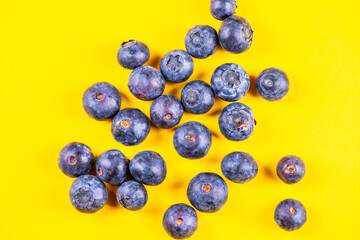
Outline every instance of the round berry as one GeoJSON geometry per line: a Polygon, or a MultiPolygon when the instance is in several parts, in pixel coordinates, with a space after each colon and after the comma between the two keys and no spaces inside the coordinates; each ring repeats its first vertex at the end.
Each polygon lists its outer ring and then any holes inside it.
{"type": "Polygon", "coordinates": [[[275,68],[269,68],[260,73],[256,81],[256,88],[261,97],[262,97],[267,100],[271,101],[275,101],[280,100],[285,97],[289,90],[289,81],[286,75],[282,70],[275,68]]]}
{"type": "Polygon", "coordinates": [[[112,118],[116,115],[120,108],[122,100],[119,91],[112,85],[106,82],[100,82],[92,85],[84,92],[82,102],[84,109],[89,116],[97,120],[103,120],[112,118]]]}
{"type": "Polygon", "coordinates": [[[144,64],[149,60],[150,54],[149,48],[143,43],[139,41],[133,40],[129,40],[131,41],[123,42],[121,46],[118,51],[117,57],[119,64],[123,67],[127,69],[134,69],[144,64]]]}
{"type": "Polygon", "coordinates": [[[136,154],[130,162],[129,167],[131,175],[133,176],[135,180],[146,185],[150,185],[153,186],[158,185],[163,182],[165,178],[167,173],[167,169],[166,164],[163,158],[157,152],[151,151],[143,151],[136,154]]]}
{"type": "Polygon", "coordinates": [[[118,114],[114,117],[111,128],[112,134],[114,139],[119,142],[127,146],[131,146],[140,144],[145,140],[149,133],[151,128],[149,119],[147,118],[145,114],[138,109],[132,108],[125,108],[118,112],[118,114]]]}
{"type": "Polygon", "coordinates": [[[307,219],[307,215],[306,210],[302,203],[296,200],[292,199],[286,199],[278,204],[277,208],[276,206],[274,217],[277,224],[283,229],[289,231],[297,230],[298,229],[304,225],[307,219]]]}
{"type": "Polygon", "coordinates": [[[161,60],[160,65],[160,70],[163,75],[164,75],[165,79],[171,82],[178,83],[186,81],[192,75],[194,67],[193,59],[191,57],[188,53],[182,50],[173,50],[165,55],[161,60]]]}
{"type": "Polygon", "coordinates": [[[169,95],[162,95],[154,100],[150,108],[150,113],[151,121],[157,126],[161,128],[171,128],[177,125],[180,121],[183,115],[183,107],[181,103],[178,99],[173,96],[169,95]]]}
{"type": "Polygon", "coordinates": [[[173,143],[175,148],[179,155],[185,158],[192,159],[198,159],[204,157],[208,152],[211,146],[212,140],[211,134],[208,128],[204,125],[198,122],[188,122],[181,125],[175,132],[173,139],[173,143]]]}
{"type": "Polygon", "coordinates": [[[194,234],[197,229],[198,225],[198,218],[195,210],[191,207],[185,204],[181,203],[179,204],[175,204],[169,207],[165,213],[163,217],[163,226],[166,231],[170,236],[174,238],[179,239],[187,238],[194,234]]]}
{"type": "Polygon", "coordinates": [[[278,176],[284,183],[291,184],[299,182],[304,176],[305,174],[305,166],[302,160],[298,157],[293,155],[289,155],[284,157],[278,162],[276,170],[278,176]]]}
{"type": "Polygon", "coordinates": [[[108,198],[108,193],[106,187],[103,182],[96,177],[91,175],[82,175],[73,181],[70,190],[70,195],[69,193],[71,204],[79,211],[85,213],[92,213],[96,212],[102,208],[103,208],[108,198]]]}
{"type": "Polygon", "coordinates": [[[109,150],[100,154],[96,162],[96,172],[98,177],[103,181],[112,185],[118,185],[125,181],[127,177],[128,173],[128,163],[126,158],[123,153],[118,150],[109,150]]]}
{"type": "Polygon", "coordinates": [[[64,146],[60,152],[58,159],[58,163],[59,167],[63,173],[70,177],[78,177],[82,175],[89,173],[94,163],[94,158],[93,154],[91,150],[87,145],[80,143],[76,142],[72,142],[64,146]]]}
{"type": "Polygon", "coordinates": [[[148,198],[148,196],[147,191],[143,185],[135,181],[127,181],[123,183],[122,183],[119,187],[116,194],[118,202],[120,203],[120,205],[129,210],[139,210],[143,208],[147,202],[148,198]]]}
{"type": "Polygon", "coordinates": [[[254,178],[257,174],[258,170],[258,166],[254,158],[250,154],[243,152],[232,152],[224,157],[221,163],[221,169],[224,176],[231,181],[237,183],[244,183],[248,182],[254,178]]]}
{"type": "Polygon", "coordinates": [[[244,140],[248,138],[252,135],[254,128],[255,124],[255,120],[251,109],[247,106],[241,103],[232,103],[225,107],[221,112],[218,121],[221,133],[229,140],[238,141],[244,140]]]}
{"type": "Polygon", "coordinates": [[[213,91],[209,84],[201,80],[196,80],[190,82],[186,84],[181,93],[181,101],[185,109],[190,112],[194,114],[203,114],[208,112],[212,107],[214,105],[215,99],[213,91]]]}

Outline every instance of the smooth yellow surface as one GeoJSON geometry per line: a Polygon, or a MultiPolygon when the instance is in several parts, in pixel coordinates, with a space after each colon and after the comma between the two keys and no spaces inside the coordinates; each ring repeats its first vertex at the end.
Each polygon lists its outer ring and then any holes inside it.
{"type": "MultiPolygon", "coordinates": [[[[221,22],[212,18],[209,9],[209,0],[190,0],[176,1],[164,0],[66,1],[1,1],[0,6],[0,94],[1,178],[0,219],[1,239],[170,239],[162,227],[162,215],[170,205],[181,202],[189,203],[186,194],[187,185],[192,177],[203,171],[211,171],[221,174],[220,160],[231,151],[244,151],[253,154],[260,168],[256,179],[243,185],[228,181],[229,197],[225,207],[213,214],[198,213],[199,227],[191,239],[359,239],[360,193],[359,112],[360,48],[359,19],[360,5],[356,0],[330,1],[287,1],[283,0],[263,1],[238,1],[237,13],[249,21],[254,31],[254,41],[249,51],[235,56],[219,48],[216,54],[204,60],[195,60],[195,71],[190,80],[201,79],[209,83],[213,70],[223,63],[233,62],[242,65],[251,77],[252,85],[249,94],[239,101],[252,107],[258,124],[252,137],[244,142],[229,142],[221,135],[217,123],[219,111],[229,103],[217,99],[214,107],[208,114],[197,116],[185,113],[181,123],[193,120],[207,125],[213,133],[213,143],[208,155],[200,160],[187,160],[178,156],[172,144],[173,130],[152,129],[146,141],[135,147],[125,147],[115,141],[110,132],[111,121],[99,122],[88,117],[82,107],[81,101],[84,90],[94,82],[107,81],[119,88],[123,98],[122,107],[138,107],[148,116],[151,102],[141,101],[132,96],[127,87],[127,81],[130,71],[121,68],[116,59],[116,53],[123,40],[136,39],[146,42],[151,52],[150,65],[158,67],[161,57],[172,49],[184,49],[184,37],[190,28],[198,24],[208,24],[218,30],[221,22]],[[137,212],[125,211],[115,200],[116,187],[109,187],[109,200],[105,207],[96,214],[81,214],[71,206],[68,195],[72,179],[67,177],[58,169],[57,160],[60,149],[71,141],[83,142],[91,147],[96,156],[107,149],[118,148],[130,159],[140,150],[155,150],[165,158],[169,172],[163,184],[148,188],[149,201],[143,210],[137,212]],[[282,101],[269,102],[259,97],[254,88],[254,78],[267,67],[278,67],[286,72],[290,80],[290,92],[282,101]],[[308,222],[299,231],[287,232],[279,228],[273,219],[274,209],[279,202],[287,198],[299,199],[305,206],[308,214],[308,222]],[[299,184],[286,185],[277,178],[275,168],[279,159],[288,153],[300,156],[306,164],[306,176],[299,184]]],[[[166,84],[165,93],[179,97],[184,84],[166,84]]]]}

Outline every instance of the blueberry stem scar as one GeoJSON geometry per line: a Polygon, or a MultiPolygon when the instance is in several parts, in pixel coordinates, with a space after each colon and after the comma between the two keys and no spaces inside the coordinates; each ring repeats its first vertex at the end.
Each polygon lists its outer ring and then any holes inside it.
{"type": "Polygon", "coordinates": [[[187,136],[190,141],[194,141],[195,139],[194,135],[192,134],[188,134],[187,136]]]}
{"type": "Polygon", "coordinates": [[[136,41],[134,40],[130,40],[126,42],[124,42],[122,43],[122,47],[125,47],[133,45],[136,41]]]}
{"type": "Polygon", "coordinates": [[[206,193],[210,192],[211,189],[211,185],[209,184],[204,184],[202,190],[206,193]]]}
{"type": "Polygon", "coordinates": [[[285,171],[287,173],[293,173],[297,170],[296,169],[295,165],[291,164],[289,165],[288,165],[285,171]]]}
{"type": "Polygon", "coordinates": [[[165,115],[165,117],[168,121],[169,120],[172,118],[172,115],[168,113],[168,114],[165,115]]]}
{"type": "Polygon", "coordinates": [[[96,99],[100,100],[103,99],[103,94],[102,93],[98,93],[96,97],[96,99]]]}
{"type": "Polygon", "coordinates": [[[296,212],[295,208],[291,207],[290,209],[290,213],[295,214],[296,212]]]}
{"type": "Polygon", "coordinates": [[[128,120],[122,120],[120,124],[122,126],[120,127],[126,128],[130,127],[130,121],[128,120]]]}
{"type": "Polygon", "coordinates": [[[176,224],[180,225],[181,223],[182,225],[183,220],[180,218],[179,217],[176,221],[176,224]]]}
{"type": "Polygon", "coordinates": [[[73,156],[72,156],[69,158],[70,162],[71,163],[75,163],[76,162],[76,158],[73,156]]]}

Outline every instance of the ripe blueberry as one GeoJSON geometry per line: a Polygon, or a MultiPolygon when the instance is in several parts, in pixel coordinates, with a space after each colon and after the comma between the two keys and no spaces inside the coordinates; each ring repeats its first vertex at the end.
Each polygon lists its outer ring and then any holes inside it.
{"type": "Polygon", "coordinates": [[[250,80],[248,75],[242,67],[236,64],[232,63],[228,63],[220,66],[215,70],[212,76],[211,81],[211,85],[214,91],[215,95],[222,99],[226,101],[237,101],[246,95],[250,87],[250,80]]]}
{"type": "Polygon", "coordinates": [[[72,205],[79,211],[85,213],[92,213],[96,212],[102,208],[103,208],[108,198],[108,193],[106,187],[103,182],[96,177],[91,175],[82,175],[73,181],[70,190],[70,200],[72,205]]]}
{"type": "Polygon", "coordinates": [[[193,59],[191,57],[188,53],[182,50],[173,50],[165,55],[161,60],[160,65],[160,70],[163,75],[165,79],[171,82],[178,83],[186,81],[192,75],[194,67],[193,59]]]}
{"type": "Polygon", "coordinates": [[[214,105],[215,99],[213,91],[209,84],[201,80],[196,80],[190,82],[186,84],[181,93],[181,101],[185,109],[190,112],[194,114],[202,114],[208,112],[212,107],[214,105]]]}
{"type": "Polygon", "coordinates": [[[278,204],[275,210],[275,212],[274,217],[277,224],[283,229],[289,231],[297,230],[298,229],[304,225],[307,219],[307,215],[306,210],[302,203],[296,200],[292,199],[286,199],[278,204]]]}
{"type": "Polygon", "coordinates": [[[185,46],[188,53],[193,57],[203,59],[208,57],[212,55],[216,52],[218,44],[218,37],[215,29],[207,25],[197,25],[189,30],[185,38],[185,46]]]}
{"type": "Polygon", "coordinates": [[[291,155],[283,157],[279,162],[278,162],[276,171],[278,176],[284,183],[291,184],[299,182],[304,176],[305,174],[305,166],[303,162],[299,157],[291,155]]]}
{"type": "Polygon", "coordinates": [[[244,140],[248,138],[252,135],[254,128],[255,124],[255,120],[253,114],[253,113],[249,107],[241,103],[231,103],[222,110],[219,117],[218,121],[221,133],[229,140],[238,141],[244,140]]]}
{"type": "Polygon", "coordinates": [[[58,163],[59,167],[63,173],[70,177],[78,177],[82,175],[89,173],[94,163],[94,158],[93,154],[91,150],[87,145],[80,143],[76,142],[72,142],[64,146],[60,152],[58,159],[58,163]]]}
{"type": "Polygon", "coordinates": [[[97,120],[103,120],[112,118],[116,115],[120,108],[122,99],[118,90],[112,85],[106,82],[100,82],[92,85],[84,92],[82,102],[84,108],[87,114],[91,117],[97,120]]]}
{"type": "Polygon", "coordinates": [[[225,19],[222,23],[219,32],[219,41],[221,46],[226,50],[232,53],[237,54],[245,51],[250,48],[253,38],[253,32],[251,27],[247,20],[239,16],[234,15],[225,19]]]}
{"type": "Polygon", "coordinates": [[[161,95],[165,88],[165,80],[162,74],[156,69],[152,67],[148,66],[140,66],[133,70],[128,79],[128,86],[131,93],[137,98],[141,100],[152,100],[161,95]]]}
{"type": "Polygon", "coordinates": [[[180,239],[187,238],[194,234],[197,229],[198,225],[198,218],[196,212],[193,208],[185,204],[181,203],[179,204],[175,204],[169,207],[165,213],[163,217],[163,226],[167,233],[172,237],[176,239],[180,239]]]}
{"type": "Polygon", "coordinates": [[[154,100],[150,108],[150,113],[151,121],[157,126],[161,128],[171,128],[177,125],[180,121],[183,115],[183,107],[181,103],[178,99],[173,96],[169,95],[162,95],[154,100]]]}
{"type": "Polygon", "coordinates": [[[118,112],[118,114],[114,117],[111,128],[112,134],[115,140],[127,146],[137,145],[144,141],[150,131],[151,126],[149,120],[143,112],[138,109],[132,108],[125,108],[118,112]]]}
{"type": "Polygon", "coordinates": [[[128,165],[127,160],[123,153],[118,150],[109,150],[100,154],[97,160],[96,165],[96,172],[98,177],[103,181],[110,184],[114,185],[118,185],[125,181],[127,177],[128,173],[128,165]]]}
{"type": "Polygon", "coordinates": [[[204,125],[198,122],[188,122],[181,125],[175,132],[173,139],[173,143],[175,148],[179,155],[185,158],[192,159],[198,159],[204,157],[208,152],[211,146],[212,140],[211,134],[208,128],[204,125]]]}
{"type": "Polygon", "coordinates": [[[249,181],[255,177],[258,171],[258,166],[254,158],[250,154],[243,152],[232,152],[223,158],[221,165],[221,169],[224,176],[231,181],[237,183],[245,183],[249,181]]]}
{"type": "Polygon", "coordinates": [[[261,97],[265,99],[270,101],[274,101],[282,99],[288,93],[289,89],[289,81],[286,75],[282,70],[275,68],[269,68],[260,73],[256,81],[256,88],[261,97]]]}
{"type": "Polygon", "coordinates": [[[205,172],[197,175],[190,181],[187,191],[187,195],[192,205],[198,210],[202,212],[215,212],[219,210],[226,203],[228,195],[228,190],[227,186],[225,182],[218,174],[205,172]]]}
{"type": "Polygon", "coordinates": [[[126,181],[120,185],[117,191],[117,199],[120,204],[120,205],[129,210],[139,210],[143,208],[147,202],[148,198],[148,196],[147,191],[143,185],[135,181],[126,181]]]}
{"type": "Polygon", "coordinates": [[[223,20],[235,14],[235,11],[237,7],[236,4],[236,0],[211,0],[210,10],[213,17],[219,20],[223,20]]]}
{"type": "Polygon", "coordinates": [[[129,167],[131,175],[133,176],[135,180],[146,185],[150,185],[153,186],[158,185],[163,182],[166,176],[167,170],[166,164],[163,158],[157,152],[151,151],[143,151],[136,154],[130,162],[129,167]]]}
{"type": "Polygon", "coordinates": [[[118,61],[121,66],[127,69],[134,69],[144,64],[149,60],[150,54],[149,48],[143,43],[139,41],[133,40],[129,40],[131,41],[123,42],[122,44],[118,51],[117,56],[118,61]]]}

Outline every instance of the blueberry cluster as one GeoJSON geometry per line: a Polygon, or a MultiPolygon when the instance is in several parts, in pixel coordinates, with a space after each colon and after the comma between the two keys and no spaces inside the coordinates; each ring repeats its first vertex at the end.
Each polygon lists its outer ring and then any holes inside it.
{"type": "Polygon", "coordinates": [[[59,166],[63,173],[70,177],[77,177],[74,181],[70,189],[70,200],[72,204],[78,211],[86,213],[94,213],[101,209],[105,204],[108,198],[107,188],[103,182],[113,185],[118,185],[117,195],[117,199],[121,206],[130,210],[138,210],[144,207],[148,198],[147,191],[143,185],[148,185],[153,186],[158,185],[164,181],[167,171],[166,163],[159,153],[152,151],[144,151],[140,152],[133,157],[130,163],[123,153],[115,149],[104,152],[98,157],[95,166],[97,177],[92,175],[88,175],[94,164],[94,157],[89,147],[81,143],[73,142],[66,145],[61,151],[58,160],[59,166]]]}
{"type": "MultiPolygon", "coordinates": [[[[201,80],[192,80],[182,88],[180,100],[170,95],[162,95],[165,88],[165,82],[179,83],[189,80],[195,68],[193,58],[204,59],[214,54],[219,46],[231,53],[238,54],[250,49],[253,38],[253,32],[248,20],[234,14],[237,7],[235,0],[211,0],[210,10],[214,18],[223,21],[218,32],[209,25],[197,25],[190,29],[185,36],[185,51],[177,49],[169,52],[160,60],[160,71],[144,64],[150,59],[150,52],[146,44],[136,40],[132,40],[122,43],[117,55],[117,60],[121,66],[132,71],[128,79],[128,89],[138,100],[153,101],[150,108],[150,118],[153,124],[164,129],[172,128],[179,124],[185,110],[193,114],[205,114],[214,106],[215,96],[231,103],[221,110],[218,120],[220,131],[225,138],[232,141],[240,141],[248,139],[253,133],[256,122],[251,108],[237,101],[246,95],[250,87],[249,75],[240,65],[233,63],[226,63],[216,68],[211,77],[211,85],[201,80]]],[[[113,149],[100,154],[96,162],[90,148],[82,143],[72,142],[63,147],[58,158],[59,167],[68,177],[76,177],[70,189],[70,201],[79,212],[94,213],[104,206],[108,198],[107,188],[104,183],[119,186],[116,194],[119,204],[128,210],[141,210],[145,205],[149,196],[144,185],[156,186],[163,182],[167,172],[166,163],[159,153],[152,151],[141,151],[129,161],[120,150],[113,149]],[[94,165],[97,176],[88,175],[94,165]]],[[[125,146],[133,146],[142,143],[149,134],[151,127],[150,121],[144,113],[136,108],[124,108],[120,110],[122,99],[118,90],[108,82],[100,82],[92,85],[84,92],[82,103],[87,114],[97,120],[112,119],[111,131],[114,139],[125,146]]],[[[196,211],[212,213],[222,208],[228,199],[228,187],[223,178],[216,173],[204,172],[195,176],[190,182],[187,189],[187,195],[192,207],[182,203],[172,205],[164,214],[163,225],[167,233],[174,238],[188,238],[197,230],[198,220],[196,211]]],[[[205,157],[211,148],[212,138],[210,130],[200,122],[190,121],[179,126],[173,136],[173,144],[176,151],[180,156],[189,159],[199,159],[205,157]]],[[[231,152],[221,160],[221,171],[225,178],[235,183],[247,183],[257,175],[258,166],[255,160],[250,154],[243,152],[231,152]]],[[[260,73],[256,81],[256,88],[260,96],[269,101],[281,100],[289,92],[289,82],[285,72],[276,68],[269,68],[260,73]]],[[[281,202],[275,209],[275,221],[281,228],[291,231],[299,228],[306,222],[306,210],[298,200],[288,199],[281,202]]],[[[305,175],[305,166],[300,158],[290,155],[281,159],[276,167],[277,174],[282,181],[288,184],[299,182],[305,175]]]]}

